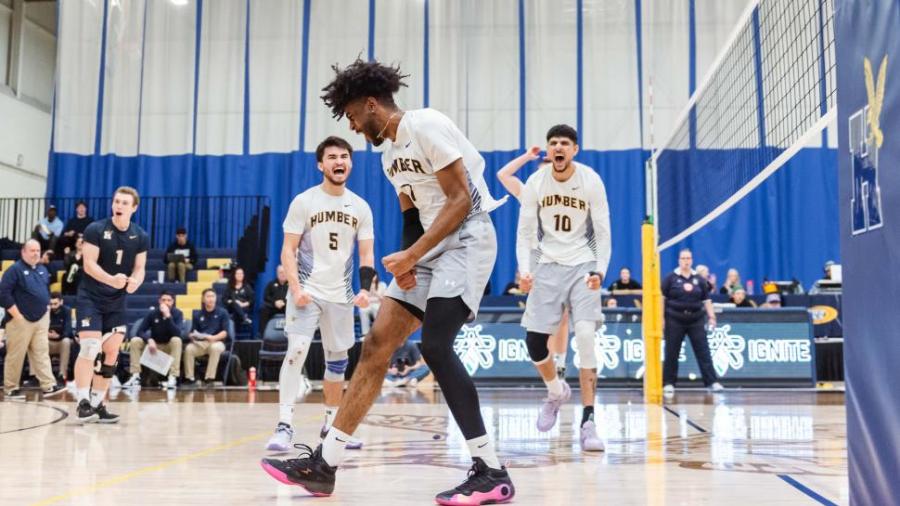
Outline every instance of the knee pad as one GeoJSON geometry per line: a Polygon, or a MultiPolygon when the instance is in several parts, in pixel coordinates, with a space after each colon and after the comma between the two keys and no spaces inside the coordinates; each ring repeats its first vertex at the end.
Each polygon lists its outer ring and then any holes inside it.
{"type": "Polygon", "coordinates": [[[526,344],[532,361],[536,364],[540,364],[549,359],[549,353],[548,344],[549,334],[528,331],[526,335],[526,344]]]}
{"type": "Polygon", "coordinates": [[[97,338],[80,338],[80,350],[78,356],[79,358],[83,358],[89,360],[93,363],[101,351],[102,347],[101,340],[97,338]]]}
{"type": "Polygon", "coordinates": [[[592,321],[580,321],[575,324],[575,336],[574,340],[578,355],[578,362],[577,366],[581,369],[593,369],[597,368],[597,358],[595,348],[595,341],[596,323],[592,321]]]}
{"type": "Polygon", "coordinates": [[[110,380],[115,374],[117,367],[117,362],[111,365],[105,364],[105,358],[106,354],[101,351],[97,356],[95,360],[94,367],[94,374],[110,380]]]}
{"type": "Polygon", "coordinates": [[[324,375],[324,379],[328,381],[337,382],[345,381],[345,373],[349,363],[347,350],[340,352],[330,352],[326,351],[325,355],[326,365],[326,369],[324,375]]]}

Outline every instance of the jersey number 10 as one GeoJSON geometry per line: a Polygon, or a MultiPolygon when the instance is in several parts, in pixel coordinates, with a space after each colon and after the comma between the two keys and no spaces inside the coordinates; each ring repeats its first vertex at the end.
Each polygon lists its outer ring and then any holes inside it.
{"type": "Polygon", "coordinates": [[[571,231],[571,218],[567,215],[562,215],[558,214],[554,215],[555,227],[555,231],[562,231],[567,232],[571,231]]]}

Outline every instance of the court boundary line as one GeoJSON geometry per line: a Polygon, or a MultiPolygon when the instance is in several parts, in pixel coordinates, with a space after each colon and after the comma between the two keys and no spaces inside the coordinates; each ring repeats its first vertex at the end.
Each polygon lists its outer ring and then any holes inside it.
{"type": "MultiPolygon", "coordinates": [[[[708,434],[708,430],[704,428],[690,419],[686,414],[683,418],[684,418],[687,424],[696,430],[704,434],[708,434]]],[[[667,405],[662,405],[663,409],[677,418],[681,420],[682,415],[677,412],[667,405]]]]}
{"type": "Polygon", "coordinates": [[[820,494],[816,492],[807,486],[801,483],[789,475],[787,474],[778,474],[776,476],[791,486],[817,502],[825,506],[837,506],[837,504],[829,500],[820,494]]]}
{"type": "Polygon", "coordinates": [[[35,402],[30,403],[26,401],[15,401],[19,404],[39,406],[53,410],[62,415],[61,416],[49,422],[27,427],[26,427],[0,432],[0,436],[13,433],[45,427],[58,423],[68,418],[69,414],[68,412],[61,408],[57,407],[41,402],[33,403],[35,402]]]}

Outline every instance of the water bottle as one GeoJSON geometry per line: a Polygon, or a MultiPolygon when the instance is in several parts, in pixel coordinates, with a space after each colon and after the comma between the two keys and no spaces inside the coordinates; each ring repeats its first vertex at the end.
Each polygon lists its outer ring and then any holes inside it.
{"type": "Polygon", "coordinates": [[[746,291],[747,295],[753,295],[754,293],[754,281],[751,279],[746,281],[746,291]]]}
{"type": "Polygon", "coordinates": [[[251,367],[248,372],[248,387],[251,391],[256,389],[257,372],[255,367],[251,367]]]}

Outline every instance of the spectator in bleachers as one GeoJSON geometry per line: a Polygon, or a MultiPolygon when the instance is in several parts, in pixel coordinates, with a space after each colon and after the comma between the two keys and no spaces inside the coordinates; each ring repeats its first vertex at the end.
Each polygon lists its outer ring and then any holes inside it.
{"type": "Polygon", "coordinates": [[[197,357],[209,356],[204,382],[204,386],[212,386],[215,380],[219,360],[225,349],[224,341],[227,337],[228,322],[229,314],[222,308],[217,306],[217,295],[213,289],[209,288],[203,291],[203,307],[194,316],[192,323],[192,329],[189,335],[191,341],[184,349],[184,365],[185,379],[184,384],[191,385],[196,384],[195,373],[195,361],[197,357]]]}
{"type": "Polygon", "coordinates": [[[744,308],[754,308],[756,307],[751,300],[747,298],[747,292],[742,288],[737,288],[732,294],[730,298],[731,302],[735,304],[735,307],[744,308]]]}
{"type": "Polygon", "coordinates": [[[253,321],[248,317],[252,312],[253,303],[255,296],[253,288],[245,283],[245,273],[243,267],[236,267],[232,272],[228,282],[228,286],[223,295],[224,305],[234,321],[236,325],[244,324],[251,325],[253,321]]]}
{"type": "Polygon", "coordinates": [[[87,203],[80,201],[76,204],[75,211],[75,216],[69,219],[66,224],[59,242],[59,248],[63,254],[67,254],[73,248],[78,237],[82,236],[86,227],[95,220],[87,214],[87,203]]]}
{"type": "Polygon", "coordinates": [[[171,389],[176,388],[178,377],[180,373],[183,345],[181,337],[183,318],[183,314],[180,309],[174,307],[175,300],[173,295],[164,290],[160,295],[157,307],[151,309],[141,322],[130,342],[129,350],[130,356],[130,368],[131,378],[122,386],[129,388],[141,385],[141,367],[140,360],[146,346],[150,353],[155,353],[160,350],[172,356],[172,361],[165,387],[171,389]]]}
{"type": "Polygon", "coordinates": [[[776,293],[770,293],[766,298],[766,303],[761,307],[768,308],[782,308],[782,299],[780,294],[776,293]]]}
{"type": "Polygon", "coordinates": [[[55,251],[57,243],[64,229],[64,225],[61,219],[57,215],[57,211],[55,205],[51,205],[46,209],[45,217],[40,220],[33,231],[32,238],[38,241],[42,250],[48,250],[55,251]]]}
{"type": "Polygon", "coordinates": [[[608,298],[607,298],[605,303],[605,307],[610,308],[616,308],[618,307],[618,303],[617,299],[610,297],[608,298]]]}
{"type": "Polygon", "coordinates": [[[49,353],[51,357],[55,355],[59,356],[59,371],[58,378],[64,385],[69,377],[68,373],[70,362],[71,352],[74,336],[74,332],[71,321],[72,309],[64,305],[62,295],[58,292],[51,292],[50,297],[50,308],[48,337],[49,341],[49,353]]]}
{"type": "Polygon", "coordinates": [[[80,234],[76,239],[74,247],[66,256],[64,264],[64,274],[62,280],[62,293],[65,295],[76,295],[78,286],[82,276],[83,268],[83,238],[80,234]]]}
{"type": "Polygon", "coordinates": [[[416,344],[410,341],[406,341],[402,346],[395,351],[391,358],[390,365],[384,380],[383,386],[392,387],[404,386],[405,385],[416,386],[431,374],[430,370],[426,364],[416,344]]]}
{"type": "Polygon", "coordinates": [[[716,283],[715,274],[711,274],[708,267],[705,265],[701,264],[696,267],[695,270],[698,276],[699,276],[706,281],[707,287],[709,293],[715,293],[716,289],[716,283]]]}
{"type": "Polygon", "coordinates": [[[260,324],[259,329],[260,333],[264,333],[267,324],[275,315],[285,315],[286,300],[288,289],[288,284],[285,270],[282,265],[278,265],[276,272],[276,279],[273,280],[265,287],[263,305],[260,311],[260,324]]]}
{"type": "Polygon", "coordinates": [[[194,245],[187,239],[187,230],[183,227],[176,229],[176,238],[171,242],[166,251],[167,271],[167,281],[177,281],[181,283],[186,283],[186,275],[187,271],[192,270],[198,259],[197,251],[194,245]]]}
{"type": "Polygon", "coordinates": [[[367,335],[376,316],[379,310],[387,285],[382,281],[376,272],[373,277],[369,292],[369,305],[365,308],[359,308],[360,322],[360,329],[363,336],[367,335]]]}
{"type": "MultiPolygon", "coordinates": [[[[41,256],[40,260],[40,264],[45,266],[49,272],[50,265],[54,258],[55,254],[53,250],[45,250],[41,256]]],[[[52,282],[52,278],[50,281],[52,282]]]]}
{"type": "Polygon", "coordinates": [[[19,387],[24,360],[27,353],[31,370],[38,378],[45,397],[56,395],[64,391],[64,387],[58,386],[52,372],[48,347],[49,311],[50,295],[48,286],[49,274],[45,267],[39,264],[41,246],[37,240],[32,239],[25,242],[21,250],[21,259],[4,272],[0,284],[0,303],[7,313],[6,333],[8,350],[4,366],[4,384],[5,398],[25,398],[19,387]]]}
{"type": "Polygon", "coordinates": [[[726,279],[720,289],[720,294],[732,295],[737,289],[743,289],[743,287],[739,273],[736,269],[732,268],[727,271],[726,279]]]}
{"type": "Polygon", "coordinates": [[[623,267],[620,271],[620,277],[610,285],[609,290],[613,292],[622,291],[634,291],[642,289],[642,285],[637,281],[631,277],[630,269],[623,267]]]}

